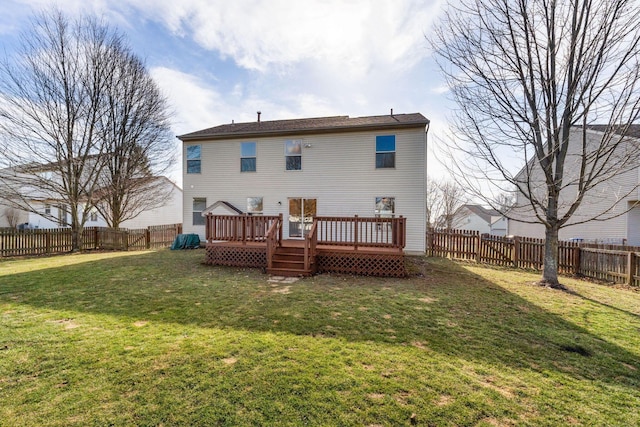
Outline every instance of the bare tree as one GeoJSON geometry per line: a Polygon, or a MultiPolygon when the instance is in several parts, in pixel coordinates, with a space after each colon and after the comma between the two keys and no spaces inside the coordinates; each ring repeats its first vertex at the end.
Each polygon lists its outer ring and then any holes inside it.
{"type": "Polygon", "coordinates": [[[118,228],[122,222],[136,217],[143,211],[163,206],[174,187],[156,176],[165,173],[175,162],[175,145],[169,134],[170,127],[167,101],[162,95],[142,62],[132,52],[123,52],[116,59],[114,71],[109,77],[108,86],[105,97],[105,112],[100,121],[100,128],[105,164],[103,172],[99,178],[101,189],[96,198],[96,207],[111,227],[118,228]]]}
{"type": "Polygon", "coordinates": [[[453,180],[434,180],[429,177],[427,188],[427,219],[430,226],[443,227],[449,229],[455,228],[457,224],[456,222],[460,207],[468,201],[465,190],[453,180]]]}
{"type": "Polygon", "coordinates": [[[20,212],[16,209],[12,207],[6,207],[3,212],[9,226],[9,227],[14,228],[18,226],[20,219],[20,212]]]}
{"type": "MultiPolygon", "coordinates": [[[[640,102],[638,90],[640,70],[640,9],[634,0],[576,0],[563,2],[538,0],[473,0],[451,6],[435,33],[431,43],[458,107],[454,118],[455,138],[451,140],[451,148],[457,152],[457,174],[471,191],[493,205],[496,199],[490,195],[514,187],[530,212],[532,221],[545,225],[546,243],[542,283],[554,287],[561,287],[558,280],[558,231],[565,226],[590,190],[638,164],[638,147],[629,147],[625,137],[631,124],[638,121],[640,102]],[[594,141],[587,136],[587,128],[594,123],[604,123],[602,137],[594,141]],[[577,174],[566,173],[568,162],[576,164],[577,174]],[[520,173],[513,165],[526,164],[520,173]]],[[[610,205],[581,220],[604,219],[613,212],[610,205]]]]}
{"type": "Polygon", "coordinates": [[[104,188],[112,183],[104,176],[110,176],[115,158],[140,158],[130,154],[135,152],[146,158],[146,168],[136,167],[139,178],[151,174],[155,155],[169,157],[166,152],[149,154],[149,146],[144,138],[152,134],[156,142],[167,136],[166,103],[150,80],[145,69],[135,58],[120,33],[91,17],[84,17],[72,22],[58,10],[38,15],[29,31],[22,36],[20,53],[11,61],[6,59],[0,66],[0,129],[7,135],[8,157],[13,162],[0,175],[4,194],[17,208],[42,214],[42,203],[51,199],[69,207],[67,224],[73,231],[73,249],[79,249],[83,227],[90,215],[98,195],[112,194],[104,188]],[[142,85],[140,92],[150,94],[151,99],[146,103],[137,95],[115,93],[124,88],[120,80],[142,85]],[[152,130],[131,130],[127,127],[138,126],[142,122],[152,130]],[[143,114],[154,119],[137,120],[143,114]],[[122,148],[123,141],[135,149],[122,148]],[[138,72],[134,77],[124,75],[138,72]]]}

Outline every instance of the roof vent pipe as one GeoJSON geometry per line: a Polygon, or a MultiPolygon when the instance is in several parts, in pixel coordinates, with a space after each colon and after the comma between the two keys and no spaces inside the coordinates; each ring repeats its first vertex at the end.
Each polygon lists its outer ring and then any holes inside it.
{"type": "Polygon", "coordinates": [[[260,121],[261,111],[257,111],[257,122],[260,123],[260,121]]]}
{"type": "Polygon", "coordinates": [[[393,116],[393,108],[391,108],[390,111],[390,115],[393,116]]]}

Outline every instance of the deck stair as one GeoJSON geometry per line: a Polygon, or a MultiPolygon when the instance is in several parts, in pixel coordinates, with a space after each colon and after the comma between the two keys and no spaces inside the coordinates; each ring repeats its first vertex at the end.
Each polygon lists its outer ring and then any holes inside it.
{"type": "Polygon", "coordinates": [[[305,269],[304,256],[304,247],[288,246],[279,246],[276,249],[272,262],[272,267],[267,269],[267,273],[272,275],[290,277],[310,276],[314,274],[316,268],[316,264],[314,259],[311,260],[311,266],[309,270],[305,269]]]}

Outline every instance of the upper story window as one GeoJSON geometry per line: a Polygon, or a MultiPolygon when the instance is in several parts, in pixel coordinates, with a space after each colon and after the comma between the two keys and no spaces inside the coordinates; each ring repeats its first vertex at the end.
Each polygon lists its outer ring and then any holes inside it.
{"type": "Polygon", "coordinates": [[[285,140],[285,150],[286,170],[301,170],[302,148],[302,140],[285,140]]]}
{"type": "Polygon", "coordinates": [[[243,142],[241,143],[241,147],[240,172],[256,172],[256,142],[243,142]]]}
{"type": "Polygon", "coordinates": [[[384,135],[382,136],[376,136],[376,168],[395,168],[395,162],[396,146],[395,135],[384,135]]]}
{"type": "Polygon", "coordinates": [[[90,213],[90,219],[88,219],[92,222],[97,222],[98,220],[98,215],[97,211],[93,210],[90,213]]]}
{"type": "Polygon", "coordinates": [[[51,215],[51,205],[49,204],[45,204],[44,209],[44,213],[47,215],[51,215]]]}
{"type": "Polygon", "coordinates": [[[197,174],[201,173],[201,145],[187,145],[186,149],[187,163],[187,174],[197,174]]]}

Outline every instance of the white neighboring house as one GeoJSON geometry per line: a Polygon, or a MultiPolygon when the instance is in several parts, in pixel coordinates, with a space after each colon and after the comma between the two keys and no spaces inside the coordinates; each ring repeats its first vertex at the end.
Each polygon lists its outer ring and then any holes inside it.
{"type": "Polygon", "coordinates": [[[183,221],[183,192],[179,187],[166,177],[160,176],[155,180],[162,180],[162,185],[168,187],[169,195],[165,200],[163,206],[151,209],[144,210],[136,217],[122,222],[120,228],[137,229],[147,228],[149,226],[175,224],[181,224],[183,221]]]}
{"type": "MultiPolygon", "coordinates": [[[[640,165],[637,167],[599,184],[586,194],[580,206],[564,228],[559,231],[559,240],[571,240],[640,246],[640,197],[638,185],[640,184],[640,165]],[[601,212],[615,203],[614,209],[607,215],[614,218],[590,221],[579,224],[574,223],[589,219],[596,212],[601,212]]],[[[517,194],[516,202],[509,213],[508,234],[528,237],[545,238],[545,227],[541,224],[529,224],[516,219],[534,219],[523,194],[517,194]]],[[[579,172],[579,164],[571,147],[577,146],[582,128],[572,128],[570,136],[569,151],[565,168],[565,176],[576,176],[579,172]]],[[[606,127],[602,125],[593,125],[586,129],[589,145],[597,143],[601,138],[606,127]]],[[[632,125],[627,135],[629,147],[637,151],[640,144],[640,125],[632,125]]]]}
{"type": "Polygon", "coordinates": [[[504,236],[506,232],[506,227],[502,217],[499,212],[493,209],[489,209],[477,204],[464,204],[457,209],[453,215],[453,228],[458,229],[478,231],[481,234],[490,234],[504,236]]]}
{"type": "Polygon", "coordinates": [[[346,116],[270,121],[260,121],[260,114],[256,122],[227,124],[179,136],[183,143],[184,233],[199,233],[201,240],[205,239],[205,220],[202,214],[208,211],[224,214],[234,214],[238,210],[252,214],[275,215],[282,214],[284,239],[301,239],[301,220],[314,216],[403,216],[407,218],[407,240],[405,249],[406,253],[425,253],[426,203],[425,197],[427,126],[429,121],[420,113],[350,118],[346,116]]]}
{"type": "MultiPolygon", "coordinates": [[[[36,212],[25,211],[11,208],[0,198],[0,228],[12,226],[14,222],[18,228],[33,229],[66,228],[69,221],[70,207],[58,200],[52,199],[41,200],[35,197],[30,202],[36,212]],[[15,217],[10,219],[9,215],[15,217]]],[[[182,190],[166,177],[159,177],[156,179],[162,179],[165,185],[171,188],[170,196],[163,207],[143,211],[135,218],[123,222],[120,227],[129,229],[144,228],[154,225],[158,225],[182,223],[182,190]]],[[[106,227],[107,223],[94,207],[92,209],[84,227],[106,227]]]]}

